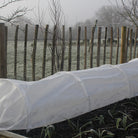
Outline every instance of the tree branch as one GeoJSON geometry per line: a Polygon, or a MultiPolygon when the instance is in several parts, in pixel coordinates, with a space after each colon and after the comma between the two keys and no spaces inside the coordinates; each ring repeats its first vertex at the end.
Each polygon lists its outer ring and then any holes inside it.
{"type": "Polygon", "coordinates": [[[4,3],[1,7],[0,5],[0,9],[5,7],[11,4],[12,3],[19,2],[23,0],[11,0],[5,3],[4,1],[4,3]]]}
{"type": "Polygon", "coordinates": [[[118,0],[114,1],[116,2],[116,4],[118,11],[117,9],[118,14],[119,14],[123,17],[128,21],[132,23],[137,27],[138,27],[138,10],[137,12],[138,8],[138,1],[136,0],[126,0],[128,1],[121,0],[122,7],[121,8],[118,2],[118,0]],[[120,10],[121,9],[123,10],[120,10]]]}

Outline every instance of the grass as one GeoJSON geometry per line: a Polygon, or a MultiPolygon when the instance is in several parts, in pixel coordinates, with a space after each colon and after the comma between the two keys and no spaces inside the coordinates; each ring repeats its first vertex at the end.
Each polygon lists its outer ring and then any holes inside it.
{"type": "MultiPolygon", "coordinates": [[[[24,48],[24,42],[22,41],[18,41],[17,54],[17,79],[22,80],[23,80],[23,74],[24,48]]],[[[36,61],[36,70],[35,74],[36,76],[36,80],[37,80],[41,79],[42,73],[42,68],[43,50],[43,41],[39,41],[37,42],[36,61]]],[[[8,72],[8,78],[14,78],[14,42],[12,41],[8,41],[7,56],[8,72]]],[[[30,81],[32,80],[32,61],[31,57],[33,48],[32,44],[34,43],[32,41],[28,41],[27,46],[27,80],[30,81]]],[[[51,74],[51,56],[50,49],[48,46],[46,56],[46,69],[45,67],[46,72],[46,76],[52,75],[51,74]]],[[[71,70],[76,70],[77,58],[77,53],[76,55],[77,50],[77,46],[73,44],[72,49],[72,63],[71,70]]],[[[84,47],[85,46],[81,45],[80,52],[80,69],[84,69],[84,47]]],[[[66,45],[64,61],[64,70],[67,71],[68,69],[68,45],[66,45]]],[[[96,62],[97,54],[97,47],[95,43],[94,47],[93,60],[93,67],[96,67],[97,61],[96,62]]],[[[110,46],[107,46],[106,51],[106,64],[109,64],[110,62],[110,46]]],[[[113,49],[112,64],[116,64],[116,52],[117,48],[115,43],[113,49]]],[[[87,52],[87,68],[90,68],[90,56],[89,47],[88,45],[87,52]]],[[[100,52],[100,65],[104,64],[103,63],[103,53],[104,49],[102,44],[100,52]]],[[[120,50],[119,48],[119,52],[120,54],[120,50]]]]}

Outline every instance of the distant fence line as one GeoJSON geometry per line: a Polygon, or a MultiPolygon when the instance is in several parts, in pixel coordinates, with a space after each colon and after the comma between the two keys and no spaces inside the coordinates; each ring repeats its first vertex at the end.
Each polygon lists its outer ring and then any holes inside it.
{"type": "MultiPolygon", "coordinates": [[[[107,46],[111,47],[110,48],[110,62],[108,63],[112,64],[113,56],[113,48],[117,49],[116,50],[115,57],[115,64],[122,63],[124,63],[133,58],[134,58],[138,57],[138,49],[137,51],[138,41],[137,39],[138,35],[138,28],[135,29],[135,30],[124,27],[121,27],[121,32],[119,28],[117,30],[117,36],[115,40],[113,37],[113,29],[111,26],[110,31],[110,39],[107,38],[107,27],[105,27],[104,32],[104,38],[102,42],[101,36],[102,32],[102,28],[98,27],[97,31],[98,33],[96,47],[97,45],[96,58],[96,66],[100,66],[102,64],[107,64],[106,63],[106,54],[107,46]],[[103,51],[102,52],[103,54],[102,63],[101,62],[101,47],[103,47],[103,51]],[[121,50],[119,52],[119,50],[121,46],[121,50]],[[121,33],[121,37],[120,39],[120,35],[121,33]],[[133,34],[135,34],[134,36],[133,38],[133,34]],[[129,54],[128,52],[129,49],[129,54]]],[[[66,42],[65,37],[65,26],[62,27],[62,32],[60,46],[61,47],[59,51],[58,50],[59,44],[57,44],[57,30],[56,25],[53,30],[53,36],[50,48],[51,54],[51,75],[58,71],[64,71],[65,59],[65,52],[67,45],[68,47],[68,67],[67,71],[71,71],[72,61],[72,49],[74,46],[72,38],[72,29],[70,26],[69,31],[68,37],[68,42],[66,42]]],[[[87,27],[85,27],[84,32],[84,36],[83,43],[81,43],[81,28],[79,25],[77,33],[76,48],[76,69],[74,70],[80,70],[80,61],[81,57],[80,54],[80,50],[83,45],[84,49],[84,55],[83,64],[84,68],[82,69],[86,69],[88,68],[88,60],[89,64],[89,68],[93,68],[94,62],[93,64],[94,57],[95,29],[95,27],[92,27],[91,32],[91,38],[90,42],[88,42],[87,33],[87,27]],[[89,59],[87,58],[89,55],[89,59]]],[[[8,31],[6,26],[2,23],[0,23],[0,78],[7,78],[7,39],[8,31]]],[[[36,69],[36,56],[37,46],[38,34],[39,26],[37,25],[36,24],[35,29],[33,44],[33,49],[31,57],[32,57],[32,80],[35,81],[36,79],[36,75],[35,77],[36,72],[35,67],[36,69]]],[[[46,25],[44,36],[42,66],[42,71],[40,79],[46,77],[46,68],[45,70],[46,62],[46,53],[48,46],[49,25],[46,25]]],[[[23,80],[27,81],[27,46],[28,30],[28,26],[27,23],[25,27],[24,38],[24,49],[23,53],[24,59],[22,65],[23,63],[23,80]]],[[[17,70],[18,66],[17,62],[18,36],[19,27],[18,24],[15,31],[14,46],[14,53],[10,53],[10,54],[14,54],[14,79],[17,79],[17,70]]]]}

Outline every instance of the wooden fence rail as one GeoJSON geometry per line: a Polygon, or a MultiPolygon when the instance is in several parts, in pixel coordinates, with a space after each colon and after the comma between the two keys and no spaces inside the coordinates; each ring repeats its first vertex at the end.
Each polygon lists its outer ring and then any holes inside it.
{"type": "Polygon", "coordinates": [[[67,71],[84,69],[91,68],[104,64],[108,63],[113,64],[123,63],[134,58],[138,57],[138,48],[137,50],[138,42],[138,28],[134,29],[122,27],[120,33],[120,28],[115,29],[112,27],[104,27],[106,28],[100,27],[91,27],[91,36],[89,39],[88,31],[89,31],[87,27],[83,28],[79,26],[77,32],[77,40],[74,41],[73,38],[74,37],[73,30],[71,27],[68,30],[68,38],[66,37],[67,33],[65,30],[65,26],[62,26],[60,37],[56,26],[54,26],[52,34],[50,31],[49,25],[46,25],[44,32],[44,37],[43,43],[43,47],[39,46],[38,38],[39,34],[39,27],[37,24],[35,27],[33,44],[30,47],[29,43],[28,38],[29,25],[25,25],[24,33],[23,46],[23,51],[19,53],[18,52],[21,46],[18,46],[19,42],[19,26],[16,27],[15,32],[14,42],[14,46],[10,46],[14,48],[14,53],[9,53],[14,55],[13,71],[13,75],[9,74],[9,69],[7,72],[7,66],[9,66],[9,57],[7,60],[7,53],[9,46],[7,47],[7,28],[2,22],[0,25],[0,78],[4,78],[8,77],[9,78],[21,79],[26,81],[28,80],[32,80],[34,81],[48,76],[53,74],[58,71],[62,71],[67,70],[67,71]],[[23,73],[18,71],[18,66],[20,62],[21,64],[23,73]],[[42,49],[39,55],[42,58],[39,60],[37,59],[38,54],[36,52],[42,49]],[[32,54],[28,55],[28,50],[32,48],[32,54]],[[23,56],[23,61],[17,62],[20,60],[17,58],[23,56]],[[32,74],[30,79],[28,76],[28,70],[30,70],[29,75],[32,74]],[[28,56],[31,56],[30,62],[28,56]],[[38,67],[38,62],[41,62],[38,67]],[[38,78],[37,73],[40,73],[38,78]],[[116,37],[114,34],[116,30],[116,37]],[[51,35],[52,40],[49,39],[51,35]],[[31,68],[27,69],[29,65],[31,68]],[[23,74],[19,76],[18,74],[23,74]],[[84,33],[83,31],[84,28],[84,33]],[[120,36],[121,33],[121,38],[120,36]],[[120,58],[120,63],[119,61],[120,58]]]}

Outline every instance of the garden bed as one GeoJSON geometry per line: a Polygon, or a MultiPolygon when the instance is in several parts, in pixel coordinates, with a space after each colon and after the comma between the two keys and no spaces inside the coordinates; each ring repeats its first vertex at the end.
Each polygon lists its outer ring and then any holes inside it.
{"type": "Polygon", "coordinates": [[[42,128],[34,129],[27,133],[24,132],[26,131],[16,131],[16,132],[31,138],[103,138],[107,137],[116,138],[138,138],[138,97],[134,97],[136,98],[128,99],[124,100],[105,107],[103,108],[98,109],[88,113],[72,119],[46,127],[42,128]]]}

